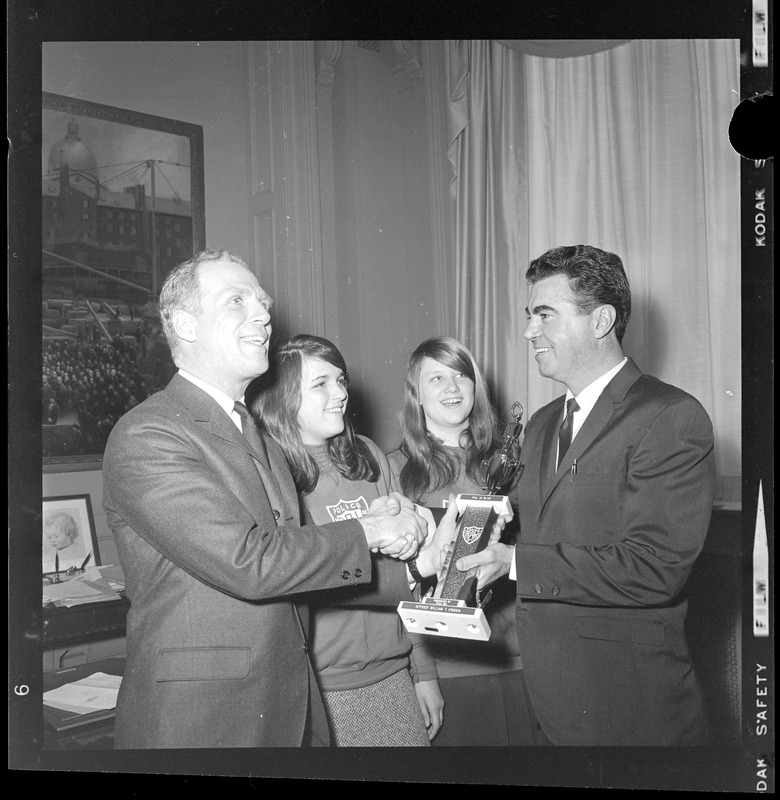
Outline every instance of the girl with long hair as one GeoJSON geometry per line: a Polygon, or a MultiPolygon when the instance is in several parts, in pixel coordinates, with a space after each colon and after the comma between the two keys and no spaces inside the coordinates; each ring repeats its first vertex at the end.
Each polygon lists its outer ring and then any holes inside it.
{"type": "MultiPolygon", "coordinates": [[[[388,462],[403,494],[421,505],[441,508],[452,494],[485,494],[479,465],[495,451],[500,442],[496,416],[486,382],[470,351],[453,337],[439,336],[427,339],[412,352],[407,364],[403,410],[400,417],[403,438],[399,448],[388,455],[388,462]]],[[[483,607],[492,633],[488,643],[431,636],[430,647],[435,657],[440,689],[445,701],[443,726],[433,745],[480,746],[534,744],[515,624],[515,586],[505,576],[492,586],[492,599],[483,607]]],[[[511,524],[504,529],[502,541],[512,543],[515,532],[511,524]]],[[[505,487],[503,492],[511,494],[511,487],[505,487]]]]}
{"type": "MultiPolygon", "coordinates": [[[[440,726],[442,703],[432,659],[423,636],[406,634],[395,608],[381,609],[338,604],[338,593],[330,593],[331,606],[321,597],[312,597],[311,656],[321,690],[334,746],[428,746],[440,726]]],[[[356,434],[347,413],[349,377],[344,358],[332,342],[314,335],[297,335],[282,345],[274,355],[269,378],[252,405],[257,422],[279,443],[289,463],[301,500],[305,522],[320,524],[364,515],[374,499],[398,490],[382,450],[370,439],[356,434]]],[[[377,555],[371,567],[378,574],[390,559],[377,555]]]]}

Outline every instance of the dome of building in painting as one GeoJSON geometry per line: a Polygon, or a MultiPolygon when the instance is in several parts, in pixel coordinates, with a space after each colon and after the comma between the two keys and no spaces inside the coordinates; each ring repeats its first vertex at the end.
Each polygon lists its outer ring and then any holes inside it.
{"type": "Polygon", "coordinates": [[[96,180],[98,179],[96,159],[88,147],[83,143],[78,134],[78,124],[73,120],[69,120],[67,128],[67,136],[55,144],[50,151],[49,160],[49,170],[53,173],[57,173],[62,165],[68,165],[71,172],[77,172],[86,173],[96,180]]]}

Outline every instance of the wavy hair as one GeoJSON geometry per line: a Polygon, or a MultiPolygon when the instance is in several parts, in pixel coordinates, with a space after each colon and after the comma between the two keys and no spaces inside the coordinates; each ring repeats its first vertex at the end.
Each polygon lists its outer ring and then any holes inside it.
{"type": "MultiPolygon", "coordinates": [[[[302,494],[312,493],[319,479],[319,465],[302,440],[298,416],[302,400],[301,387],[304,359],[324,361],[341,370],[345,377],[345,385],[348,389],[348,371],[343,357],[335,345],[327,339],[300,333],[279,346],[272,358],[270,367],[252,404],[252,412],[257,422],[281,447],[289,465],[298,491],[302,494]]],[[[344,431],[328,440],[327,451],[332,463],[339,473],[349,480],[365,480],[376,482],[380,473],[379,465],[367,445],[356,436],[350,419],[344,414],[344,431]]]]}
{"type": "Polygon", "coordinates": [[[588,245],[578,245],[557,247],[549,250],[531,262],[526,273],[526,281],[532,285],[540,280],[560,274],[567,276],[574,298],[574,302],[581,314],[587,314],[600,305],[612,305],[616,310],[615,333],[618,343],[622,342],[631,314],[631,291],[622,261],[616,254],[588,245]]]}
{"type": "Polygon", "coordinates": [[[405,379],[404,404],[401,416],[403,441],[399,449],[408,458],[399,476],[403,494],[417,501],[426,494],[453,483],[457,478],[459,471],[459,460],[442,442],[428,431],[420,400],[419,381],[423,359],[428,358],[464,374],[474,382],[474,405],[468,421],[468,426],[460,435],[459,445],[465,450],[466,474],[476,482],[480,482],[479,469],[481,462],[491,454],[499,439],[495,410],[491,403],[487,384],[470,351],[456,339],[444,335],[424,340],[412,353],[408,361],[405,379]]]}

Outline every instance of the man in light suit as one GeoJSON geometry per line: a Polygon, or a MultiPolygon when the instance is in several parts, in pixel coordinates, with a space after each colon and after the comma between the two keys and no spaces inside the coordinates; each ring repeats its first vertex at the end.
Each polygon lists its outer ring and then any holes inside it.
{"type": "MultiPolygon", "coordinates": [[[[327,724],[307,652],[307,610],[303,593],[338,588],[341,599],[366,585],[368,604],[392,605],[411,597],[406,566],[373,568],[371,550],[402,559],[414,555],[427,530],[410,502],[399,495],[377,499],[363,518],[320,526],[300,526],[298,497],[282,451],[253,428],[240,402],[250,381],[267,370],[271,300],[243,260],[226,251],[204,251],[170,273],[159,297],[163,324],[178,371],[167,387],[128,412],[112,430],[103,461],[104,505],[116,542],[131,604],[127,620],[127,664],[118,699],[115,745],[119,748],[249,747],[328,744],[327,724]]],[[[431,575],[434,566],[425,548],[418,554],[417,569],[431,575]]]]}
{"type": "Polygon", "coordinates": [[[714,488],[713,434],[709,417],[696,398],[643,373],[623,354],[621,342],[631,311],[630,289],[619,257],[588,245],[554,248],[532,262],[526,275],[531,288],[525,337],[532,344],[541,374],[564,384],[568,393],[539,410],[529,421],[522,450],[522,475],[518,485],[519,540],[514,549],[498,543],[457,563],[462,570],[480,564],[481,585],[507,573],[517,581],[517,622],[526,683],[539,726],[540,744],[592,746],[661,746],[706,744],[710,731],[684,632],[686,612],[685,585],[708,531],[714,488]]]}

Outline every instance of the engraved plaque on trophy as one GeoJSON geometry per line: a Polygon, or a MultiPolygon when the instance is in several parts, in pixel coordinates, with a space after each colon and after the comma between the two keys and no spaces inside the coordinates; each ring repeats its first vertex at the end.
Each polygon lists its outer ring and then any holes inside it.
{"type": "Polygon", "coordinates": [[[432,597],[425,597],[418,603],[406,601],[399,604],[398,610],[407,631],[443,636],[481,640],[489,639],[490,631],[477,590],[477,569],[460,572],[454,565],[460,558],[478,552],[487,546],[498,515],[511,513],[511,505],[507,496],[498,493],[515,477],[519,464],[519,451],[518,440],[523,428],[521,421],[523,410],[518,402],[511,407],[513,421],[506,427],[500,448],[480,465],[485,495],[459,494],[456,501],[460,514],[454,533],[451,547],[432,597]]]}

